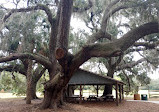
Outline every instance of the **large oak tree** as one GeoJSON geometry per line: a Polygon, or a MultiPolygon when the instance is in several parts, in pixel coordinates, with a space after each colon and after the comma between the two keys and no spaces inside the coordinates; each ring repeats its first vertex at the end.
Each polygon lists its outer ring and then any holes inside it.
{"type": "MultiPolygon", "coordinates": [[[[5,15],[2,21],[4,25],[7,20],[9,20],[10,16],[15,13],[21,12],[23,13],[35,10],[43,10],[46,14],[51,27],[49,43],[49,56],[47,57],[43,56],[39,54],[31,53],[13,53],[7,56],[0,58],[0,62],[6,62],[19,59],[25,59],[34,60],[47,68],[49,72],[50,79],[44,86],[45,91],[44,98],[42,103],[41,108],[56,108],[60,105],[63,104],[62,99],[62,95],[69,81],[73,74],[82,64],[88,60],[93,57],[114,57],[122,55],[122,54],[138,40],[143,37],[150,34],[158,33],[159,31],[158,24],[158,20],[145,23],[134,28],[129,31],[120,38],[119,39],[115,39],[109,42],[99,43],[93,43],[99,39],[104,38],[111,39],[112,37],[106,29],[108,20],[110,20],[111,16],[117,12],[127,8],[137,7],[141,5],[128,5],[129,1],[121,0],[115,0],[109,3],[103,12],[103,16],[101,19],[101,25],[98,31],[94,33],[88,37],[89,39],[86,45],[74,55],[70,54],[68,51],[68,42],[70,27],[70,23],[72,12],[76,12],[87,11],[92,6],[92,2],[89,1],[87,6],[83,8],[78,8],[73,6],[73,0],[61,0],[58,2],[56,1],[55,5],[58,5],[57,10],[53,10],[56,12],[56,15],[53,15],[51,9],[48,7],[49,5],[36,4],[35,6],[30,6],[26,8],[13,9],[5,15]]],[[[148,1],[142,1],[138,4],[144,3],[148,1]]],[[[30,100],[29,95],[27,100],[30,100]]],[[[28,70],[28,75],[30,72],[28,70]]]]}

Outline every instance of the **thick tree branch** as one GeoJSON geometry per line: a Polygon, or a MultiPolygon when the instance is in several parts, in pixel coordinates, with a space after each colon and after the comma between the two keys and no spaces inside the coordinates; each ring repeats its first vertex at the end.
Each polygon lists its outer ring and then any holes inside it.
{"type": "Polygon", "coordinates": [[[19,53],[15,54],[12,54],[12,55],[0,58],[0,63],[5,62],[6,62],[18,59],[30,59],[34,60],[43,65],[47,68],[50,68],[51,66],[51,64],[49,60],[45,57],[39,56],[35,54],[27,53],[19,53]]]}
{"type": "Polygon", "coordinates": [[[119,47],[116,46],[116,43],[115,45],[112,41],[111,43],[107,43],[99,44],[100,43],[88,45],[82,48],[82,50],[77,53],[74,57],[72,61],[72,64],[70,65],[74,65],[75,68],[78,67],[86,61],[92,57],[107,57],[118,56],[122,54],[122,53],[119,47]]]}
{"type": "Polygon", "coordinates": [[[46,69],[47,68],[40,67],[36,67],[38,68],[34,71],[33,75],[35,83],[36,82],[40,79],[41,76],[45,73],[46,69]]]}
{"type": "Polygon", "coordinates": [[[107,57],[118,56],[120,55],[131,46],[138,40],[146,35],[153,34],[153,33],[157,33],[159,32],[158,27],[158,23],[156,22],[151,22],[140,26],[132,30],[127,33],[121,38],[113,41],[109,43],[104,43],[100,44],[100,43],[88,45],[84,47],[83,48],[82,50],[77,53],[74,57],[72,61],[73,68],[79,67],[79,66],[92,57],[107,57]]]}
{"type": "Polygon", "coordinates": [[[57,42],[57,46],[58,48],[69,49],[67,48],[68,46],[68,39],[70,27],[71,14],[72,14],[73,1],[72,0],[68,0],[67,2],[62,1],[61,4],[59,23],[58,29],[57,42]]]}
{"type": "Polygon", "coordinates": [[[136,28],[130,31],[124,35],[123,36],[123,37],[115,41],[117,41],[116,45],[117,44],[122,51],[125,51],[126,50],[136,42],[134,41],[136,41],[145,36],[150,34],[157,33],[159,32],[158,27],[158,23],[156,22],[149,22],[151,23],[147,23],[136,28]]]}
{"type": "Polygon", "coordinates": [[[57,42],[57,38],[59,23],[60,17],[61,7],[60,9],[61,5],[61,1],[58,6],[57,15],[56,13],[55,21],[54,21],[52,26],[51,27],[50,39],[49,44],[49,60],[53,63],[55,64],[56,63],[55,54],[56,46],[57,42]]]}

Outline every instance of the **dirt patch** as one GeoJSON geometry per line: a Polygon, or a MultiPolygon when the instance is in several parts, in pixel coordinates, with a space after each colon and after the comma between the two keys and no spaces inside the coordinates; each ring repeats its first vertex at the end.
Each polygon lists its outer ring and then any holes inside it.
{"type": "MultiPolygon", "coordinates": [[[[117,107],[114,102],[85,102],[80,105],[78,104],[66,103],[66,105],[56,111],[59,112],[159,112],[159,104],[150,103],[146,102],[138,102],[128,101],[124,101],[117,107]]],[[[53,112],[55,111],[51,109],[43,110],[39,110],[38,105],[43,101],[41,100],[33,100],[31,105],[29,105],[25,104],[25,100],[21,99],[0,99],[0,112],[53,112]]]]}

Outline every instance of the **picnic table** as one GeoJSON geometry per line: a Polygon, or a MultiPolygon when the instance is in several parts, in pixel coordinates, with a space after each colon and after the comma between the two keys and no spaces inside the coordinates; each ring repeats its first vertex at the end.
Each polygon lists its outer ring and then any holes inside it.
{"type": "Polygon", "coordinates": [[[88,96],[87,101],[90,100],[91,101],[92,100],[96,100],[97,101],[98,100],[97,95],[89,95],[89,98],[88,96]]]}
{"type": "Polygon", "coordinates": [[[104,97],[102,98],[106,101],[114,101],[114,96],[112,94],[108,94],[104,97]]]}
{"type": "MultiPolygon", "coordinates": [[[[72,95],[74,96],[69,96],[65,98],[68,100],[78,101],[80,99],[80,96],[78,95],[72,95]]],[[[82,100],[84,100],[84,97],[82,97],[81,96],[82,100]]]]}

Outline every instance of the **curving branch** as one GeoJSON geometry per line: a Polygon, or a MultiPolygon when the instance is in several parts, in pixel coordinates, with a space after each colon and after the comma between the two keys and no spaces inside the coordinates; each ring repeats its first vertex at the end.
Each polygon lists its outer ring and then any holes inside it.
{"type": "MultiPolygon", "coordinates": [[[[143,4],[134,4],[136,5],[132,4],[134,5],[123,4],[118,6],[114,8],[113,7],[119,2],[121,2],[121,0],[116,0],[114,1],[108,5],[108,6],[105,10],[102,20],[101,25],[101,30],[104,32],[106,32],[107,24],[110,17],[117,12],[123,9],[126,9],[135,7],[140,6],[145,4],[141,3],[143,4]]],[[[112,39],[107,38],[110,40],[112,39]]]]}
{"type": "Polygon", "coordinates": [[[19,72],[21,74],[26,76],[26,73],[22,65],[16,65],[18,64],[14,65],[4,66],[0,67],[0,72],[4,71],[13,72],[19,72]]]}
{"type": "Polygon", "coordinates": [[[113,11],[114,13],[110,13],[111,12],[113,12],[111,10],[113,6],[117,4],[117,3],[121,1],[119,0],[115,0],[109,4],[105,10],[104,13],[101,25],[101,30],[102,28],[104,32],[106,30],[108,18],[110,17],[110,14],[112,15],[116,12],[117,11],[113,11]]]}
{"type": "Polygon", "coordinates": [[[129,78],[123,69],[122,71],[127,80],[128,86],[128,91],[125,92],[130,92],[131,89],[130,80],[129,78]]]}
{"type": "Polygon", "coordinates": [[[110,40],[111,40],[111,36],[112,37],[109,33],[105,32],[104,32],[101,30],[99,30],[99,31],[91,35],[86,43],[86,44],[90,44],[93,43],[102,38],[106,38],[110,40]]]}
{"type": "Polygon", "coordinates": [[[1,5],[0,4],[0,9],[6,10],[7,12],[8,9],[1,5]]]}
{"type": "Polygon", "coordinates": [[[122,5],[120,6],[119,6],[115,8],[108,13],[107,13],[105,17],[105,21],[102,22],[102,28],[103,30],[106,29],[107,25],[107,22],[110,17],[117,12],[123,9],[132,8],[130,6],[126,5],[122,5]]]}
{"type": "Polygon", "coordinates": [[[131,48],[127,50],[126,49],[125,54],[127,54],[131,52],[135,52],[136,50],[136,52],[140,51],[144,51],[148,49],[145,48],[131,48]]]}
{"type": "Polygon", "coordinates": [[[132,6],[124,4],[123,4],[116,7],[111,10],[110,9],[119,2],[120,2],[120,0],[116,0],[114,1],[108,5],[108,6],[105,10],[102,20],[101,25],[101,29],[96,34],[92,34],[94,35],[98,34],[101,35],[102,33],[102,36],[94,37],[96,36],[91,36],[89,40],[88,39],[87,44],[90,43],[92,43],[102,38],[106,38],[110,40],[112,39],[112,36],[107,32],[106,31],[108,19],[114,14],[119,11],[123,9],[125,9],[140,6],[138,5],[142,5],[143,4],[131,5],[132,6]]]}
{"type": "Polygon", "coordinates": [[[48,59],[48,58],[36,55],[37,54],[25,53],[15,53],[17,54],[12,54],[9,56],[4,57],[0,58],[0,63],[5,62],[6,62],[18,59],[30,59],[34,60],[43,65],[47,68],[50,68],[52,64],[50,62],[48,59]]]}
{"type": "Polygon", "coordinates": [[[27,8],[13,9],[6,15],[4,16],[2,21],[5,22],[6,22],[6,21],[13,13],[22,12],[27,12],[35,10],[41,10],[45,11],[46,15],[47,13],[49,23],[52,25],[53,25],[53,16],[51,11],[46,5],[38,4],[36,5],[38,6],[29,7],[27,8]]]}
{"type": "Polygon", "coordinates": [[[82,8],[76,7],[74,6],[73,8],[73,12],[76,12],[81,13],[86,11],[90,9],[93,5],[92,1],[90,0],[88,0],[88,5],[82,8]]]}
{"type": "Polygon", "coordinates": [[[101,25],[101,29],[96,33],[91,36],[90,37],[88,41],[87,40],[87,44],[93,43],[100,39],[101,38],[106,38],[110,40],[111,40],[111,35],[107,32],[106,31],[106,27],[108,16],[107,18],[108,15],[107,14],[111,11],[109,10],[121,0],[116,0],[112,2],[111,2],[107,7],[105,10],[104,15],[102,19],[101,25]],[[95,36],[98,35],[100,36],[95,36]]]}
{"type": "Polygon", "coordinates": [[[159,41],[157,41],[153,43],[145,42],[138,42],[134,43],[134,45],[133,46],[138,48],[131,48],[125,51],[127,52],[124,53],[128,54],[128,53],[136,51],[136,52],[141,51],[149,50],[154,49],[159,50],[157,47],[158,45],[159,47],[159,41]]]}
{"type": "Polygon", "coordinates": [[[116,70],[121,70],[130,68],[134,67],[134,66],[139,64],[140,63],[145,62],[143,61],[148,61],[144,58],[141,59],[137,60],[139,61],[135,61],[130,63],[123,64],[116,67],[116,70]]]}
{"type": "Polygon", "coordinates": [[[117,5],[114,9],[113,7],[119,2],[122,2],[122,0],[116,0],[114,1],[108,5],[108,6],[105,10],[104,15],[102,20],[101,29],[103,29],[103,31],[105,31],[107,26],[108,19],[114,14],[119,11],[123,9],[131,8],[141,6],[143,5],[143,7],[146,3],[145,2],[137,4],[130,5],[126,4],[122,4],[118,6],[117,5]]]}
{"type": "Polygon", "coordinates": [[[159,44],[159,41],[153,43],[145,42],[137,42],[132,46],[138,47],[139,46],[143,46],[147,49],[155,49],[155,46],[156,48],[159,44]]]}
{"type": "Polygon", "coordinates": [[[145,56],[139,52],[138,52],[140,56],[141,56],[146,59],[146,61],[152,65],[156,68],[158,68],[158,67],[154,65],[152,61],[145,56]]]}

